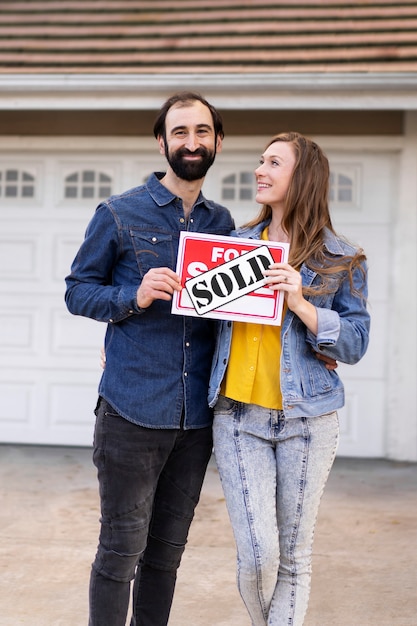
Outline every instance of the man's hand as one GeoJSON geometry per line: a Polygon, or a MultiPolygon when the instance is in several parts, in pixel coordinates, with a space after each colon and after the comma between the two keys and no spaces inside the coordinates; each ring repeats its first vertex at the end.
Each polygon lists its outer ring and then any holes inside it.
{"type": "Polygon", "coordinates": [[[100,365],[103,370],[105,369],[106,363],[106,356],[104,347],[103,346],[100,350],[100,365]]]}
{"type": "Polygon", "coordinates": [[[182,288],[179,276],[175,272],[168,268],[152,268],[146,273],[137,292],[137,303],[140,308],[146,308],[150,306],[154,300],[159,299],[168,301],[171,300],[174,291],[181,291],[182,288]]]}
{"type": "Polygon", "coordinates": [[[326,369],[331,370],[329,371],[335,370],[338,366],[338,364],[336,360],[323,354],[316,352],[315,351],[315,356],[320,360],[324,362],[326,369]]]}

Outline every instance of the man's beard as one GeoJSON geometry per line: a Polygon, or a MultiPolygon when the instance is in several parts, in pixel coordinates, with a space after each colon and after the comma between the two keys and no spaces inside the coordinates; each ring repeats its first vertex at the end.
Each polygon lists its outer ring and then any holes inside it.
{"type": "Polygon", "coordinates": [[[200,147],[196,151],[192,152],[185,148],[179,148],[176,152],[169,154],[167,145],[165,145],[165,155],[170,166],[178,178],[188,181],[198,180],[205,177],[208,170],[214,162],[216,153],[208,150],[204,147],[200,147]],[[199,161],[188,161],[183,158],[184,155],[198,155],[202,157],[199,161]]]}

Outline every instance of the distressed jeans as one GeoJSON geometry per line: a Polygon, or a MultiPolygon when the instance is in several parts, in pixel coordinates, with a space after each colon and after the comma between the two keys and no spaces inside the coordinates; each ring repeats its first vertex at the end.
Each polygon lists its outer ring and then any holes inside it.
{"type": "Polygon", "coordinates": [[[310,590],[313,536],[321,497],[336,454],[339,435],[338,417],[336,412],[313,418],[285,418],[282,411],[266,409],[256,405],[246,405],[221,396],[215,406],[214,425],[214,450],[237,548],[237,576],[239,591],[249,613],[253,626],[302,626],[307,608],[310,590]]]}
{"type": "Polygon", "coordinates": [[[192,430],[150,429],[136,425],[119,416],[106,401],[101,399],[97,411],[93,459],[97,468],[101,503],[101,527],[98,547],[90,577],[90,609],[89,626],[125,626],[130,598],[130,584],[133,579],[133,615],[130,626],[166,626],[171,608],[177,572],[186,543],[189,529],[199,497],[206,469],[212,450],[212,427],[192,430]]]}

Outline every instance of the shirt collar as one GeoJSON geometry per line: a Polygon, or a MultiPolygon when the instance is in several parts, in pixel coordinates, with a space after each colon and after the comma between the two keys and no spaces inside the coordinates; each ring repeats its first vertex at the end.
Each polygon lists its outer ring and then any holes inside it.
{"type": "MultiPolygon", "coordinates": [[[[159,206],[166,206],[175,200],[177,196],[159,182],[165,174],[164,172],[155,172],[150,175],[146,183],[146,186],[151,197],[159,206]]],[[[205,198],[201,191],[200,192],[194,206],[202,204],[203,205],[210,209],[214,208],[215,204],[205,198]]]]}

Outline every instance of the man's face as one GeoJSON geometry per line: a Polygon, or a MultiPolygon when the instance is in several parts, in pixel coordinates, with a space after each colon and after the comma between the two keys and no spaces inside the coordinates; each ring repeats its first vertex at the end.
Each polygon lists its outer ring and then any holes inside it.
{"type": "Polygon", "coordinates": [[[212,117],[209,109],[198,100],[184,106],[174,105],[167,113],[165,124],[166,138],[159,137],[160,152],[165,155],[170,166],[178,178],[189,181],[198,180],[204,178],[208,170],[214,161],[216,153],[221,150],[222,140],[218,137],[216,141],[212,117]]]}

